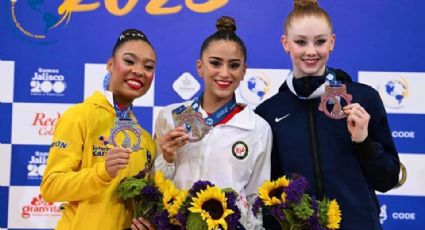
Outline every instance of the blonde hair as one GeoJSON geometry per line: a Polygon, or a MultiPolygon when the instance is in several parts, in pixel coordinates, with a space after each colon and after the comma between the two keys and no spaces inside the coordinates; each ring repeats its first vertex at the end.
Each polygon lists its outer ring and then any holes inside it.
{"type": "Polygon", "coordinates": [[[292,24],[292,22],[296,19],[308,16],[312,16],[323,17],[328,23],[331,28],[332,31],[333,27],[331,19],[329,15],[326,11],[319,7],[317,0],[294,0],[294,7],[292,11],[290,12],[286,18],[285,23],[285,33],[292,24]]]}

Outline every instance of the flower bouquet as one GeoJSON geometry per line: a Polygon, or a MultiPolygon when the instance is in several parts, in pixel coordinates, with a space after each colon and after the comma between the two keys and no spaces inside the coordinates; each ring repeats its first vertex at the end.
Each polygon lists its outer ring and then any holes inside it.
{"type": "Polygon", "coordinates": [[[307,179],[301,176],[295,176],[291,181],[284,176],[274,181],[265,181],[259,189],[259,193],[253,206],[254,215],[258,214],[261,208],[268,210],[271,214],[279,223],[282,230],[294,230],[315,229],[319,230],[340,229],[341,213],[338,203],[334,200],[330,200],[326,198],[320,201],[312,197],[305,193],[308,187],[308,183],[307,179]]]}
{"type": "Polygon", "coordinates": [[[189,191],[187,196],[180,208],[176,216],[177,221],[179,222],[183,229],[194,230],[236,229],[239,224],[239,220],[241,216],[240,211],[236,204],[237,193],[231,189],[222,189],[207,181],[196,181],[189,191]]]}
{"type": "Polygon", "coordinates": [[[133,177],[129,177],[121,181],[117,189],[118,195],[123,201],[127,201],[130,203],[130,207],[134,210],[134,214],[135,218],[142,217],[146,219],[159,229],[180,229],[177,224],[178,224],[173,217],[177,212],[178,208],[185,198],[187,192],[177,190],[171,180],[165,179],[163,173],[159,171],[155,173],[153,180],[148,179],[146,176],[146,171],[143,170],[133,177]]]}

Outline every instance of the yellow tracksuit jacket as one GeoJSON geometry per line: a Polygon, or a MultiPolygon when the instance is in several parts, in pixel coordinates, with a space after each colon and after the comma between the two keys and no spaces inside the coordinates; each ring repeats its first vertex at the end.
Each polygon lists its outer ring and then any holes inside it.
{"type": "Polygon", "coordinates": [[[67,110],[59,120],[56,126],[52,144],[50,150],[47,164],[41,185],[41,194],[47,202],[66,202],[63,206],[62,216],[55,229],[62,230],[93,230],[97,229],[108,230],[115,230],[129,228],[133,215],[132,210],[124,207],[124,203],[118,197],[116,189],[120,181],[125,177],[137,174],[140,170],[144,169],[147,163],[152,166],[155,152],[155,145],[149,133],[142,128],[141,147],[139,151],[131,153],[129,164],[126,168],[122,169],[115,178],[111,178],[106,171],[105,164],[105,154],[108,149],[105,142],[109,138],[110,130],[114,126],[115,112],[111,104],[112,96],[107,93],[96,92],[82,103],[73,106],[67,110]]]}

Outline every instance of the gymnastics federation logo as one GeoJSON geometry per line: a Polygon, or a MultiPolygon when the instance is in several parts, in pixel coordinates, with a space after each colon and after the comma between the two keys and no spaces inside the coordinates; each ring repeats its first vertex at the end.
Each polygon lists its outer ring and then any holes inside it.
{"type": "Polygon", "coordinates": [[[31,79],[30,85],[31,87],[31,95],[44,96],[64,96],[63,92],[65,91],[66,85],[65,79],[64,75],[60,74],[59,69],[52,69],[38,68],[37,72],[34,72],[34,76],[31,79]]]}
{"type": "Polygon", "coordinates": [[[266,97],[267,95],[270,91],[270,81],[267,75],[261,72],[255,72],[251,75],[247,76],[245,76],[245,81],[241,82],[241,86],[240,89],[241,97],[248,103],[252,105],[257,105],[261,103],[266,97]]]}
{"type": "Polygon", "coordinates": [[[405,102],[407,99],[409,90],[407,81],[403,78],[402,77],[398,77],[388,81],[384,84],[382,85],[378,85],[378,90],[380,94],[384,104],[389,108],[394,109],[399,109],[404,107],[405,102]]]}
{"type": "Polygon", "coordinates": [[[55,33],[54,30],[58,28],[63,23],[67,24],[69,22],[72,11],[84,11],[92,9],[94,7],[98,7],[99,3],[87,4],[79,4],[82,0],[64,0],[60,5],[57,0],[53,5],[50,1],[42,0],[11,0],[11,16],[15,26],[22,34],[37,41],[50,42],[56,41],[53,38],[55,33]]]}

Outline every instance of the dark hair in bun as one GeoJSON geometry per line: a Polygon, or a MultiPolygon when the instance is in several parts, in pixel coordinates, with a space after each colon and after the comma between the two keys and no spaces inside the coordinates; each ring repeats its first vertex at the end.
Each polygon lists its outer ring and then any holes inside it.
{"type": "Polygon", "coordinates": [[[201,49],[200,55],[202,58],[202,55],[205,50],[209,45],[211,42],[223,40],[232,41],[238,44],[240,47],[242,51],[245,61],[246,63],[247,55],[246,47],[243,41],[237,36],[235,32],[236,30],[236,24],[235,20],[231,17],[227,16],[223,16],[218,19],[217,18],[216,25],[217,31],[206,39],[204,41],[202,44],[201,49]]]}
{"type": "Polygon", "coordinates": [[[129,41],[136,40],[141,40],[145,42],[151,46],[153,48],[147,37],[142,31],[135,29],[125,29],[127,30],[122,31],[117,39],[117,40],[113,48],[112,55],[114,55],[117,49],[120,47],[125,43],[129,41]]]}

